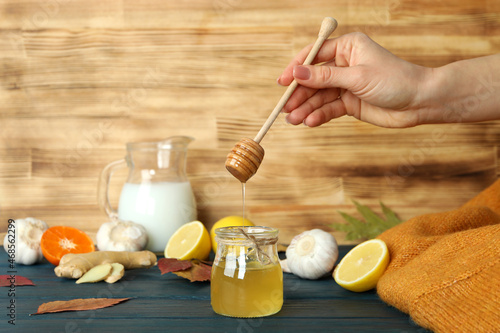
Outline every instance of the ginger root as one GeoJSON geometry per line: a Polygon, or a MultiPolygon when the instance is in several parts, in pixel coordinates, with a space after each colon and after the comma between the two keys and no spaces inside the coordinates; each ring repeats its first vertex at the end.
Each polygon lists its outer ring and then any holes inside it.
{"type": "Polygon", "coordinates": [[[109,277],[113,269],[113,267],[109,264],[102,264],[95,266],[88,271],[80,278],[76,281],[76,284],[85,283],[93,283],[105,280],[108,276],[109,277]]]}
{"type": "Polygon", "coordinates": [[[133,251],[93,251],[95,252],[77,254],[69,253],[62,257],[58,266],[54,269],[55,273],[58,277],[64,277],[76,279],[80,277],[92,268],[98,265],[108,263],[108,264],[119,263],[123,265],[124,269],[147,268],[154,266],[157,262],[157,258],[155,254],[149,251],[131,252],[133,251]]]}
{"type": "Polygon", "coordinates": [[[114,283],[119,280],[124,276],[124,270],[125,270],[123,265],[119,263],[112,263],[111,266],[112,266],[112,270],[109,276],[105,278],[105,280],[104,281],[108,283],[114,283]]]}

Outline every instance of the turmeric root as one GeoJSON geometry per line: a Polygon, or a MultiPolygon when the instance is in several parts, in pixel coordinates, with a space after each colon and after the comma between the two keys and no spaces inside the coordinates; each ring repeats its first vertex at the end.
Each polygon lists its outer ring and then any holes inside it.
{"type": "Polygon", "coordinates": [[[69,253],[62,257],[58,266],[54,269],[55,273],[58,277],[64,277],[77,279],[95,266],[106,263],[119,263],[123,265],[125,269],[146,268],[154,266],[157,262],[157,258],[155,254],[149,251],[131,252],[133,251],[96,251],[94,252],[77,254],[69,253]]]}

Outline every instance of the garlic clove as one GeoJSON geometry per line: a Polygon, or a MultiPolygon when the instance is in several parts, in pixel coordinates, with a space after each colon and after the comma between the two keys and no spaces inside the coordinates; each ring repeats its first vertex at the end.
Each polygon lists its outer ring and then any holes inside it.
{"type": "Polygon", "coordinates": [[[148,242],[148,238],[146,230],[142,225],[129,221],[114,220],[106,223],[103,223],[96,234],[97,246],[101,251],[139,251],[144,250],[148,242]]]}
{"type": "Polygon", "coordinates": [[[302,278],[309,279],[317,279],[326,275],[332,271],[335,263],[338,258],[338,246],[334,237],[329,233],[320,229],[313,229],[304,232],[294,237],[287,249],[286,254],[286,258],[288,269],[294,274],[302,278]]]}
{"type": "Polygon", "coordinates": [[[31,265],[39,262],[44,258],[40,246],[41,238],[44,231],[48,229],[48,225],[44,221],[30,217],[23,219],[16,219],[13,223],[15,234],[14,233],[15,238],[12,240],[12,233],[7,233],[4,239],[3,245],[5,250],[8,252],[15,248],[15,262],[24,265],[31,265]]]}
{"type": "Polygon", "coordinates": [[[306,234],[301,237],[298,238],[296,246],[296,254],[300,256],[313,256],[315,253],[316,240],[315,240],[314,236],[310,234],[306,234]]]}

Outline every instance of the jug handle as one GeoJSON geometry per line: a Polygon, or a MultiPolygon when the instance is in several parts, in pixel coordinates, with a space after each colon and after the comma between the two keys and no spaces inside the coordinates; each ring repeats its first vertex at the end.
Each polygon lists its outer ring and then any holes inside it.
{"type": "Polygon", "coordinates": [[[110,163],[103,169],[99,177],[97,197],[100,208],[104,210],[112,221],[118,218],[118,214],[117,210],[113,209],[110,203],[109,196],[109,186],[111,177],[116,170],[120,168],[127,167],[127,163],[125,159],[121,159],[110,163]]]}

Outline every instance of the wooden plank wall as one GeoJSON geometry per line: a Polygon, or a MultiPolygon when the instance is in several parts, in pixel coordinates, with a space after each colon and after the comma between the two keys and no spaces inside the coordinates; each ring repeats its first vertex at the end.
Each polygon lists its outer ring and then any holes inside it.
{"type": "MultiPolygon", "coordinates": [[[[126,142],[161,139],[174,135],[188,135],[196,138],[189,150],[188,173],[198,201],[200,219],[209,227],[222,216],[241,214],[241,186],[224,169],[225,155],[244,136],[254,136],[284,91],[274,81],[296,52],[314,40],[323,16],[334,16],[340,23],[335,35],[361,30],[400,57],[425,66],[437,67],[453,61],[500,52],[500,2],[496,0],[289,0],[285,1],[201,0],[109,0],[1,0],[0,8],[0,231],[5,232],[8,219],[32,216],[43,219],[50,225],[72,225],[93,234],[107,218],[96,204],[97,179],[102,168],[109,162],[124,157],[126,142]]],[[[280,117],[262,143],[267,153],[258,174],[247,184],[246,215],[256,223],[281,228],[281,241],[285,243],[302,230],[318,227],[332,232],[340,243],[347,243],[343,234],[329,228],[327,224],[342,221],[338,209],[355,215],[352,198],[377,210],[381,200],[405,219],[424,213],[455,209],[496,179],[498,174],[497,149],[500,143],[500,122],[427,126],[401,130],[379,128],[348,118],[340,119],[315,129],[288,125],[280,117]]],[[[121,185],[120,175],[112,187],[112,198],[116,205],[121,185]]]]}

